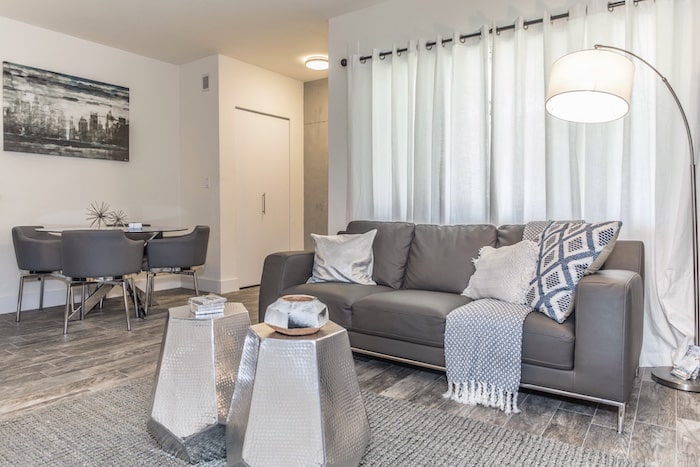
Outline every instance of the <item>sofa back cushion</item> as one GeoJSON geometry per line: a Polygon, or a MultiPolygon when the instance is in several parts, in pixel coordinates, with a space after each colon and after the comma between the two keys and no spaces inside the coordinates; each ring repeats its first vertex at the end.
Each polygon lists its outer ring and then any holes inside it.
{"type": "Polygon", "coordinates": [[[474,270],[472,260],[478,257],[479,250],[484,246],[496,247],[498,235],[496,227],[491,225],[456,225],[452,226],[419,224],[415,226],[414,238],[409,252],[406,276],[404,287],[408,289],[417,289],[455,293],[459,294],[465,289],[474,270]]]}
{"type": "Polygon", "coordinates": [[[523,240],[523,233],[525,229],[525,224],[512,224],[510,225],[502,225],[498,227],[498,247],[505,246],[509,246],[518,243],[523,240]]]}
{"type": "Polygon", "coordinates": [[[374,260],[373,279],[379,285],[384,285],[396,289],[401,288],[404,279],[409,251],[413,238],[415,225],[413,223],[399,222],[361,221],[351,221],[344,232],[348,234],[361,234],[376,228],[377,232],[373,246],[374,260]]]}

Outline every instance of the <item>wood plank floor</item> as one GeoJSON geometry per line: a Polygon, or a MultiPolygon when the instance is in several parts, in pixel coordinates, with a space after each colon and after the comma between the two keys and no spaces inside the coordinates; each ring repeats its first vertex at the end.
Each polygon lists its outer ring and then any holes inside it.
{"type": "MultiPolygon", "coordinates": [[[[447,387],[444,374],[358,355],[354,358],[361,388],[389,397],[403,399],[463,416],[579,446],[594,448],[651,465],[668,466],[700,466],[700,395],[671,390],[652,382],[648,372],[643,370],[635,382],[624,433],[618,435],[615,430],[616,414],[614,408],[531,392],[522,392],[519,403],[522,413],[508,416],[494,409],[466,406],[441,398],[447,387]]],[[[154,375],[168,307],[185,304],[192,291],[178,289],[157,292],[147,320],[132,319],[132,332],[127,332],[121,299],[106,300],[104,309],[93,311],[82,321],[70,322],[68,335],[62,335],[62,307],[22,312],[22,321],[16,324],[13,314],[0,314],[0,419],[10,418],[60,400],[122,384],[129,379],[154,375]]],[[[257,322],[258,287],[226,295],[230,300],[242,302],[250,312],[252,323],[257,322]]]]}

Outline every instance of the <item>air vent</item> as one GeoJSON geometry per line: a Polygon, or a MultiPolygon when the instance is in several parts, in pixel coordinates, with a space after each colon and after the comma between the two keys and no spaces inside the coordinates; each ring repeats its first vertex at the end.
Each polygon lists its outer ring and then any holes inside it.
{"type": "Polygon", "coordinates": [[[204,75],[202,78],[202,91],[208,91],[209,89],[209,75],[204,75]]]}

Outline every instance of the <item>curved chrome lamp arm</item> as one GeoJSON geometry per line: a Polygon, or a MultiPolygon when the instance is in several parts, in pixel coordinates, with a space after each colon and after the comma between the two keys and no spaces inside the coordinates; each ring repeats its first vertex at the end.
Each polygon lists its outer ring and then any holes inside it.
{"type": "Polygon", "coordinates": [[[690,161],[690,165],[691,199],[691,207],[693,250],[694,297],[694,328],[695,335],[694,338],[695,345],[700,345],[700,300],[698,294],[700,290],[699,283],[700,278],[699,274],[698,255],[697,212],[697,198],[694,149],[689,123],[686,114],[676,93],[664,75],[650,63],[639,56],[632,52],[618,47],[596,44],[594,49],[605,49],[614,50],[631,56],[643,63],[655,72],[660,78],[671,94],[680,112],[685,128],[688,140],[690,161]]]}
{"type": "MultiPolygon", "coordinates": [[[[690,161],[692,166],[695,167],[695,159],[691,133],[689,123],[685,112],[676,93],[665,76],[660,73],[658,69],[657,69],[647,61],[634,53],[625,49],[619,48],[617,47],[597,44],[593,46],[596,49],[604,49],[613,50],[632,56],[646,65],[654,71],[660,78],[671,94],[679,110],[684,123],[685,128],[689,144],[690,153],[690,161]]],[[[695,181],[693,178],[693,185],[695,181]]],[[[698,336],[696,335],[696,341],[698,336]]]]}
{"type": "MultiPolygon", "coordinates": [[[[690,161],[691,207],[692,231],[694,294],[694,345],[700,345],[700,302],[699,295],[700,289],[699,285],[698,244],[696,169],[694,150],[690,128],[686,114],[676,93],[666,78],[651,64],[639,56],[625,49],[611,46],[596,44],[593,48],[613,50],[634,57],[654,71],[660,78],[671,94],[680,112],[685,128],[688,140],[690,161]]],[[[693,381],[686,382],[675,378],[666,368],[657,368],[652,371],[652,379],[661,384],[685,391],[700,392],[700,383],[693,381]]]]}

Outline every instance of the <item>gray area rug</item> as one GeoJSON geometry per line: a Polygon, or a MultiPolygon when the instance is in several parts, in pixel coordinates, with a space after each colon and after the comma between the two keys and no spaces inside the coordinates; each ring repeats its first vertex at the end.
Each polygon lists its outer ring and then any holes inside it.
{"type": "MultiPolygon", "coordinates": [[[[52,405],[17,418],[0,422],[0,465],[50,466],[180,466],[188,464],[165,453],[145,430],[153,379],[146,378],[133,381],[121,386],[52,405]]],[[[636,464],[596,451],[588,450],[463,418],[410,403],[363,392],[373,438],[361,464],[370,466],[503,465],[600,465],[619,466],[636,464]]],[[[226,465],[223,458],[199,465],[214,466],[226,465]]]]}

